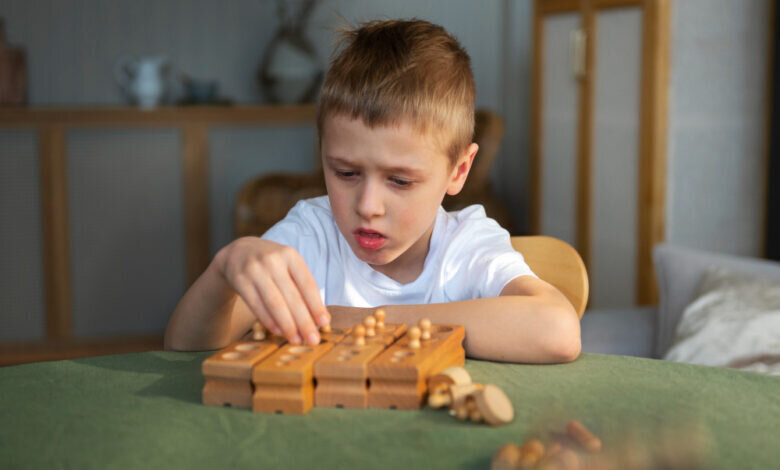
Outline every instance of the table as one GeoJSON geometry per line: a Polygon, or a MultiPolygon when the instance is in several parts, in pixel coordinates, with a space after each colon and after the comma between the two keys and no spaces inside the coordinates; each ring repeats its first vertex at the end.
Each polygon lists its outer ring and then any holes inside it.
{"type": "Polygon", "coordinates": [[[506,442],[521,442],[543,429],[561,426],[567,419],[579,419],[603,438],[605,447],[628,427],[695,415],[711,429],[713,446],[712,468],[775,468],[780,459],[780,448],[776,432],[780,423],[780,378],[738,371],[619,356],[584,354],[573,363],[558,365],[520,365],[468,360],[466,366],[475,382],[494,383],[506,392],[515,406],[515,422],[499,428],[459,421],[440,410],[356,410],[315,408],[307,415],[266,415],[240,409],[202,406],[200,363],[212,353],[149,352],[32,364],[0,368],[0,468],[189,468],[409,468],[488,468],[493,453],[506,442]]]}

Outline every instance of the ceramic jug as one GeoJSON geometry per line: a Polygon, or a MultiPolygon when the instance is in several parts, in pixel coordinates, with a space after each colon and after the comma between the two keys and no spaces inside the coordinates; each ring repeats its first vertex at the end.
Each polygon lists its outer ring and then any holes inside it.
{"type": "Polygon", "coordinates": [[[167,90],[169,66],[169,61],[164,57],[150,56],[140,58],[136,60],[129,57],[124,57],[117,61],[115,68],[115,76],[118,83],[127,95],[142,108],[146,109],[153,108],[160,104],[167,90]]]}

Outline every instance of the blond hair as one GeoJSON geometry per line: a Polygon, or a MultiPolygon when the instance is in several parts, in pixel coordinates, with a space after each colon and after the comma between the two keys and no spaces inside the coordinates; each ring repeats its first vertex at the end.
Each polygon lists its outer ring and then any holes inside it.
{"type": "Polygon", "coordinates": [[[437,137],[453,164],[473,139],[475,89],[469,56],[456,40],[441,27],[422,20],[391,20],[367,22],[352,30],[342,32],[343,49],[332,61],[324,81],[319,101],[317,116],[318,130],[321,136],[325,117],[342,115],[355,119],[359,118],[369,127],[395,125],[406,119],[419,132],[437,137]]]}

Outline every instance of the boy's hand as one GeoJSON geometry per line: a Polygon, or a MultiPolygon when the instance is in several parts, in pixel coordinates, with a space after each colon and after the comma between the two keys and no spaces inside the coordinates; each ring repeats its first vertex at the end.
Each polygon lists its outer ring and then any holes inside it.
{"type": "Polygon", "coordinates": [[[234,241],[219,251],[215,257],[219,272],[230,286],[234,289],[264,326],[278,335],[284,335],[291,343],[298,344],[305,342],[311,344],[319,343],[318,325],[323,326],[329,324],[330,317],[320,297],[317,284],[304,260],[294,248],[255,237],[244,237],[234,241]]]}

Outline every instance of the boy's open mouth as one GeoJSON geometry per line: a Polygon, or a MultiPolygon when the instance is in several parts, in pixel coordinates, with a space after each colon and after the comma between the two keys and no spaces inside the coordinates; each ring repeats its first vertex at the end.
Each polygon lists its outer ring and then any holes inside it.
{"type": "Polygon", "coordinates": [[[356,241],[361,248],[368,250],[376,250],[382,247],[386,243],[387,239],[384,235],[376,231],[368,229],[358,229],[353,232],[356,241]]]}

